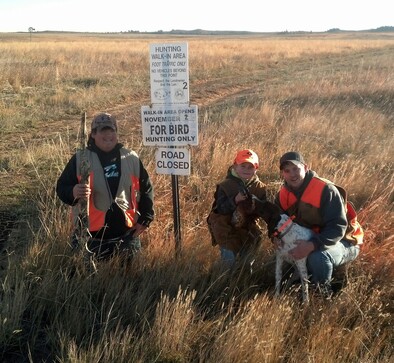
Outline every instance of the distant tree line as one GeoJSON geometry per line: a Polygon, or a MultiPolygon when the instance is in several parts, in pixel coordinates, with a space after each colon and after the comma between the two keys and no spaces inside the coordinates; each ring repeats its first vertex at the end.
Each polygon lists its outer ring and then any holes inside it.
{"type": "MultiPolygon", "coordinates": [[[[379,32],[394,32],[394,27],[392,26],[383,26],[375,29],[365,30],[362,31],[379,32]]],[[[328,30],[327,29],[327,33],[332,33],[340,32],[344,31],[338,28],[333,28],[328,30]]]]}
{"type": "Polygon", "coordinates": [[[377,28],[373,30],[370,31],[377,32],[394,32],[394,26],[384,26],[377,28]]]}

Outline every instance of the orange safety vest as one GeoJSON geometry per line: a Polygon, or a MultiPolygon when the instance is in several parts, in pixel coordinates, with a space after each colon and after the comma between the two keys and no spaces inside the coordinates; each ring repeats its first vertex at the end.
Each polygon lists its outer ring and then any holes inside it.
{"type": "Polygon", "coordinates": [[[279,195],[279,201],[281,207],[289,216],[296,215],[297,221],[318,233],[323,225],[323,223],[320,212],[321,202],[321,197],[324,189],[327,184],[332,184],[336,186],[343,198],[344,205],[348,224],[344,239],[354,244],[362,244],[364,233],[362,227],[357,219],[357,214],[352,203],[347,200],[347,192],[341,187],[337,186],[331,182],[328,180],[316,177],[313,177],[303,193],[299,201],[297,199],[294,193],[293,193],[283,186],[280,190],[279,195]]]}
{"type": "MultiPolygon", "coordinates": [[[[112,203],[115,202],[124,213],[127,228],[130,228],[136,224],[138,217],[138,205],[140,198],[140,194],[139,173],[140,169],[139,159],[136,153],[123,148],[120,149],[121,161],[121,175],[118,188],[115,199],[113,199],[105,178],[104,172],[97,154],[88,149],[88,158],[90,167],[89,180],[89,184],[92,191],[88,203],[88,222],[90,231],[97,231],[104,227],[105,223],[105,216],[112,203]],[[95,193],[95,190],[105,191],[107,192],[95,193]]],[[[78,204],[73,209],[72,213],[75,221],[79,213],[78,204]]],[[[77,171],[79,171],[80,159],[80,153],[77,151],[77,171]]],[[[79,181],[81,176],[77,175],[79,181]]]]}

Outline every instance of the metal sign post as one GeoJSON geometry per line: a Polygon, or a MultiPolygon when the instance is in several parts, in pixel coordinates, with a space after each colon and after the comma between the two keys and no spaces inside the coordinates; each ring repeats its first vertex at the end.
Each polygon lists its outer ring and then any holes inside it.
{"type": "Polygon", "coordinates": [[[175,253],[176,257],[179,257],[181,250],[181,225],[180,216],[179,193],[179,186],[178,175],[171,175],[172,185],[172,190],[173,212],[174,226],[175,248],[175,253]]]}
{"type": "Polygon", "coordinates": [[[188,147],[198,144],[198,113],[197,106],[189,105],[189,81],[188,58],[188,43],[169,43],[167,44],[150,44],[151,100],[152,106],[141,106],[141,116],[144,145],[159,147],[155,152],[156,164],[156,172],[160,174],[171,174],[175,245],[176,258],[181,253],[181,227],[179,197],[179,175],[190,175],[190,155],[188,147]]]}

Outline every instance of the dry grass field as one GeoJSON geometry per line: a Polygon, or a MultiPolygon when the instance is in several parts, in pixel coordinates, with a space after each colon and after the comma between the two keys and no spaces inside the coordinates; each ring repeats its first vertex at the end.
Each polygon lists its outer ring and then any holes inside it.
{"type": "Polygon", "coordinates": [[[0,34],[0,248],[0,362],[189,362],[386,363],[394,360],[393,306],[394,290],[393,156],[394,152],[394,33],[287,34],[233,37],[205,36],[188,37],[117,34],[37,34],[0,34]],[[252,147],[260,157],[259,177],[268,185],[271,199],[280,185],[278,162],[281,153],[296,149],[303,153],[312,169],[348,189],[365,230],[365,244],[358,260],[335,274],[335,282],[342,287],[330,302],[313,295],[309,306],[300,306],[298,290],[290,288],[278,299],[273,299],[274,277],[273,249],[267,237],[257,253],[253,271],[242,266],[230,276],[220,269],[218,248],[212,247],[206,223],[216,183],[223,178],[237,150],[252,147]],[[69,209],[57,199],[54,189],[57,178],[78,145],[80,118],[85,110],[90,118],[97,112],[106,111],[115,115],[119,123],[121,141],[139,154],[151,176],[155,189],[156,220],[143,238],[143,253],[128,266],[121,265],[118,259],[100,263],[97,274],[87,272],[79,253],[71,252],[69,209]],[[155,174],[154,148],[142,145],[140,107],[150,104],[149,43],[181,42],[189,43],[190,102],[199,108],[199,145],[191,148],[193,173],[187,177],[179,177],[182,242],[181,254],[175,257],[171,176],[155,174]]]}

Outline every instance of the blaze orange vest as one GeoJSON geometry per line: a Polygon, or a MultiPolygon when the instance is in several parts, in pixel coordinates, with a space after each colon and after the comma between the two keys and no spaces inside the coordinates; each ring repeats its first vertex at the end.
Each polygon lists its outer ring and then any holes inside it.
{"type": "MultiPolygon", "coordinates": [[[[140,191],[139,176],[140,166],[137,154],[124,148],[120,148],[121,166],[121,174],[118,189],[115,198],[113,199],[105,177],[103,168],[96,153],[88,150],[88,158],[90,167],[89,180],[89,184],[92,191],[88,203],[88,222],[90,231],[99,231],[105,224],[105,216],[112,203],[115,202],[123,212],[125,217],[126,225],[129,228],[136,224],[138,217],[138,205],[140,198],[140,191]]],[[[73,207],[73,216],[75,222],[79,214],[78,205],[73,207]]],[[[77,151],[77,170],[80,170],[80,153],[77,151]]],[[[81,176],[77,175],[79,181],[81,176]]]]}
{"type": "Polygon", "coordinates": [[[296,220],[302,224],[318,233],[323,225],[323,223],[320,212],[321,202],[321,197],[324,189],[327,184],[332,184],[336,186],[343,199],[348,224],[344,239],[356,245],[362,245],[364,233],[362,228],[357,219],[357,214],[352,203],[347,200],[347,193],[343,188],[334,184],[328,180],[316,177],[313,177],[303,193],[299,201],[297,199],[294,193],[293,193],[284,187],[282,187],[279,193],[279,201],[282,209],[289,215],[296,215],[296,220]]]}

